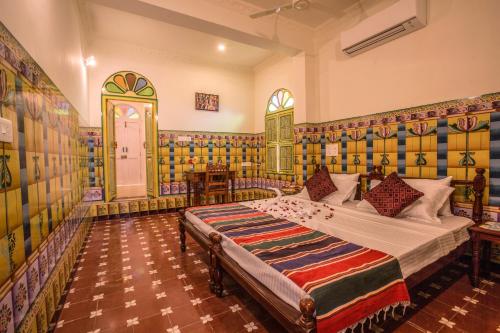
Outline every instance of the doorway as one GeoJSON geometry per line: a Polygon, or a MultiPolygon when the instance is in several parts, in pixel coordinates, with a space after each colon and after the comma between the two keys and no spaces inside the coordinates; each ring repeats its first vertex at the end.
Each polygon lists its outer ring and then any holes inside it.
{"type": "Polygon", "coordinates": [[[145,147],[145,127],[144,116],[146,108],[152,108],[150,103],[125,102],[112,100],[115,118],[116,150],[115,158],[116,170],[117,199],[140,197],[146,197],[147,193],[146,188],[146,170],[145,147]]]}
{"type": "Polygon", "coordinates": [[[123,71],[111,75],[104,83],[101,94],[103,142],[104,177],[104,185],[105,201],[134,197],[158,197],[158,139],[157,106],[156,92],[150,81],[138,73],[127,71],[123,71]]]}

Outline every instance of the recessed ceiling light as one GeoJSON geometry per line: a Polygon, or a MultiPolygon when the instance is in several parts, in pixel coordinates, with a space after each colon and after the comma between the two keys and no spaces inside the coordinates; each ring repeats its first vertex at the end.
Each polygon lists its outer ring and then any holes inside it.
{"type": "Polygon", "coordinates": [[[88,68],[89,66],[91,67],[95,67],[96,65],[96,60],[94,56],[89,56],[89,57],[85,59],[85,64],[88,68]]]}
{"type": "Polygon", "coordinates": [[[223,52],[227,49],[226,48],[225,44],[221,43],[217,46],[218,51],[223,52]]]}

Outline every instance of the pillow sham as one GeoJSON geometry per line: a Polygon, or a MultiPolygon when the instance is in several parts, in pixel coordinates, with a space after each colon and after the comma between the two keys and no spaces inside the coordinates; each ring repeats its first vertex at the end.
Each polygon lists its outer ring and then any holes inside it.
{"type": "MultiPolygon", "coordinates": [[[[405,182],[411,186],[425,193],[426,195],[426,191],[434,191],[433,186],[443,186],[450,187],[453,176],[449,176],[441,179],[404,179],[405,182]]],[[[449,195],[454,191],[451,191],[445,198],[445,199],[442,203],[442,205],[438,207],[438,215],[443,216],[451,216],[453,215],[451,211],[450,204],[449,195]]]]}
{"type": "MultiPolygon", "coordinates": [[[[441,223],[441,220],[438,216],[439,209],[454,190],[452,187],[439,185],[435,185],[428,188],[424,193],[424,195],[412,204],[405,208],[397,217],[409,218],[431,223],[441,223]]],[[[419,191],[420,188],[416,187],[419,191]]]]}
{"type": "Polygon", "coordinates": [[[313,201],[318,201],[337,190],[330,176],[327,168],[323,167],[321,170],[306,181],[305,186],[309,195],[310,199],[313,201]]]}
{"type": "MultiPolygon", "coordinates": [[[[442,186],[448,187],[454,189],[450,186],[453,178],[452,176],[450,176],[440,179],[403,179],[407,184],[423,192],[425,196],[432,195],[435,191],[434,187],[437,186],[438,188],[442,186]]],[[[453,190],[449,191],[448,189],[448,196],[443,192],[443,196],[445,196],[443,204],[438,208],[437,216],[452,216],[450,200],[449,196],[453,193],[453,190]]],[[[372,189],[382,182],[379,180],[371,180],[370,185],[370,189],[372,189]]],[[[440,190],[444,191],[444,189],[440,190]]]]}
{"type": "Polygon", "coordinates": [[[372,189],[381,183],[383,181],[376,179],[374,179],[370,181],[370,190],[372,189]]]}
{"type": "MultiPolygon", "coordinates": [[[[348,174],[338,174],[332,173],[334,174],[329,174],[332,179],[332,180],[339,190],[340,190],[339,186],[343,186],[338,182],[343,182],[344,185],[346,189],[351,187],[351,183],[348,182],[356,182],[357,185],[359,179],[360,173],[348,174]],[[339,183],[339,185],[336,184],[339,183]]],[[[356,190],[356,186],[351,192],[348,198],[351,202],[355,200],[356,190]]]]}
{"type": "MultiPolygon", "coordinates": [[[[353,191],[355,192],[357,187],[357,182],[349,180],[335,180],[334,184],[338,190],[321,199],[320,201],[328,204],[333,205],[339,206],[349,199],[350,196],[353,191]]],[[[311,200],[306,187],[304,187],[301,192],[293,196],[298,198],[307,200],[311,200]]]]}
{"type": "Polygon", "coordinates": [[[394,217],[400,213],[405,208],[413,203],[425,194],[413,188],[407,184],[398,176],[395,171],[388,176],[377,186],[367,193],[366,193],[363,201],[368,202],[381,215],[390,217],[394,217]]]}
{"type": "Polygon", "coordinates": [[[298,193],[292,196],[295,197],[303,199],[310,200],[309,193],[308,195],[307,188],[304,186],[302,190],[298,193]]]}
{"type": "Polygon", "coordinates": [[[349,181],[338,181],[334,182],[334,183],[338,190],[335,192],[324,197],[324,198],[320,201],[331,205],[339,206],[349,199],[353,190],[355,193],[357,186],[357,182],[349,181]]]}

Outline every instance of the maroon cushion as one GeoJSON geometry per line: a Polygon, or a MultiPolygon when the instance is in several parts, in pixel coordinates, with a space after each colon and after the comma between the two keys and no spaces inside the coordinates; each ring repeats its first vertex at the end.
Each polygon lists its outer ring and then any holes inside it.
{"type": "Polygon", "coordinates": [[[394,217],[406,207],[413,203],[419,198],[425,194],[411,187],[400,178],[395,171],[388,176],[378,185],[365,195],[364,199],[368,201],[378,212],[380,214],[385,216],[394,217]]]}
{"type": "Polygon", "coordinates": [[[330,176],[327,168],[323,167],[321,170],[306,181],[305,185],[307,189],[309,196],[312,201],[319,201],[324,197],[338,190],[337,189],[334,184],[330,176]]]}

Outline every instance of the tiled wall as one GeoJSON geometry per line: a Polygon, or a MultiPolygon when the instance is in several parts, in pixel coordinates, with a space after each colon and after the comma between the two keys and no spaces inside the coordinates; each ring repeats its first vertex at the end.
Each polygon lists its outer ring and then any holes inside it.
{"type": "Polygon", "coordinates": [[[182,181],[182,172],[190,169],[189,160],[193,157],[197,157],[198,161],[194,166],[195,171],[202,171],[208,162],[230,164],[230,169],[236,171],[238,178],[246,177],[250,178],[264,175],[263,163],[264,153],[262,147],[264,143],[263,137],[250,134],[226,133],[192,132],[160,131],[159,135],[160,165],[161,182],[166,183],[173,181],[182,181]],[[189,142],[178,141],[179,136],[189,136],[192,140],[189,142]],[[245,162],[252,162],[252,166],[246,167],[241,166],[245,162]]]}
{"type": "MultiPolygon", "coordinates": [[[[329,167],[330,171],[351,173],[356,172],[366,173],[374,165],[383,165],[387,174],[396,170],[399,174],[411,177],[441,177],[450,175],[457,179],[473,179],[476,167],[485,168],[488,181],[484,197],[484,205],[499,206],[500,200],[500,93],[495,93],[476,98],[453,101],[362,117],[317,124],[301,124],[295,126],[295,161],[297,181],[301,185],[313,172],[315,163],[321,163],[329,167]],[[325,144],[338,144],[339,155],[335,157],[325,156],[325,144]]],[[[468,201],[469,191],[461,188],[456,195],[458,201],[468,201]]]]}
{"type": "Polygon", "coordinates": [[[102,133],[101,128],[82,127],[80,130],[81,141],[86,145],[87,166],[86,171],[88,174],[88,188],[85,194],[84,201],[98,201],[103,200],[104,194],[103,190],[104,182],[104,175],[103,146],[102,133]]]}
{"type": "MultiPolygon", "coordinates": [[[[203,170],[208,162],[216,163],[221,162],[230,164],[230,170],[236,171],[237,178],[235,184],[237,190],[263,189],[270,187],[278,187],[291,184],[295,177],[291,176],[274,177],[267,178],[265,173],[264,156],[264,137],[260,135],[235,133],[194,132],[178,131],[167,131],[159,130],[159,184],[161,196],[167,197],[180,195],[186,193],[186,185],[182,178],[183,172],[193,169],[197,171],[203,170]],[[197,163],[192,166],[189,162],[193,157],[197,157],[197,163]],[[179,137],[190,137],[192,141],[179,141],[179,137]]],[[[90,190],[84,200],[91,201],[99,201],[103,199],[103,180],[104,170],[102,160],[102,132],[100,128],[81,128],[80,132],[88,147],[88,166],[90,190]]]]}
{"type": "MultiPolygon", "coordinates": [[[[302,185],[307,178],[313,174],[315,164],[327,165],[331,172],[368,173],[373,165],[383,165],[386,174],[394,171],[410,177],[440,177],[450,175],[457,179],[473,179],[477,167],[485,168],[489,186],[485,191],[484,204],[494,206],[500,205],[500,111],[500,94],[496,93],[474,98],[451,101],[368,116],[316,124],[295,124],[295,176],[265,175],[265,142],[263,134],[257,134],[163,131],[159,132],[159,154],[160,186],[162,195],[185,193],[185,185],[182,180],[182,173],[190,168],[189,159],[195,156],[199,159],[194,170],[202,170],[207,163],[220,161],[231,164],[231,169],[237,171],[238,178],[236,188],[263,188],[295,182],[302,185]],[[338,156],[326,156],[326,145],[338,145],[338,156]],[[192,141],[179,141],[178,137],[190,137],[192,141]],[[251,162],[251,166],[243,166],[242,162],[251,162]]],[[[81,130],[88,138],[90,157],[90,183],[96,185],[94,199],[100,200],[102,191],[102,141],[100,128],[86,128],[81,130]]],[[[461,188],[456,193],[457,201],[469,201],[470,189],[461,188]]]]}
{"type": "Polygon", "coordinates": [[[0,332],[14,332],[14,327],[23,330],[45,331],[64,287],[86,228],[82,222],[87,213],[87,207],[80,204],[88,181],[87,145],[79,137],[78,113],[4,26],[0,23],[0,107],[1,117],[11,120],[13,128],[13,143],[0,143],[0,332]]]}

